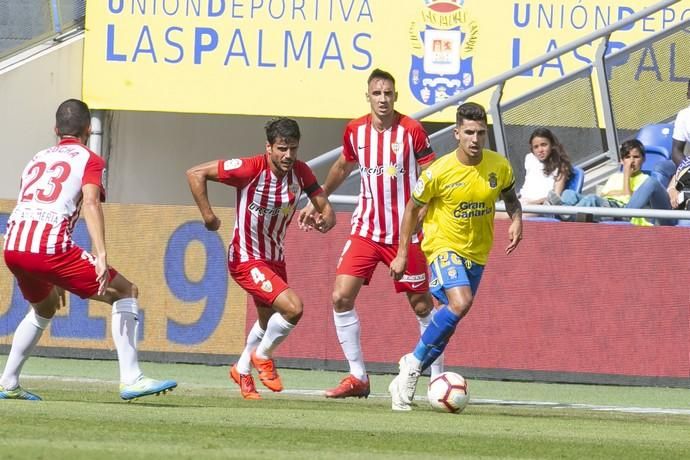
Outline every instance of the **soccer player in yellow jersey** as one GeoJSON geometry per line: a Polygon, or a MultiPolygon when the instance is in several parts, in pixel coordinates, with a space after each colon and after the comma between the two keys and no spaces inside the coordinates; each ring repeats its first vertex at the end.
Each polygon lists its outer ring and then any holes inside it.
{"type": "Polygon", "coordinates": [[[512,221],[508,231],[510,242],[505,250],[508,255],[514,251],[522,238],[522,209],[516,194],[514,176],[510,164],[504,156],[484,148],[487,137],[487,117],[485,109],[477,103],[465,103],[458,107],[454,134],[458,142],[457,150],[439,159],[422,173],[404,212],[397,255],[390,266],[390,275],[397,280],[403,275],[407,264],[408,246],[422,208],[428,206],[423,223],[424,237],[422,248],[431,269],[430,291],[442,305],[433,318],[413,352],[402,357],[400,361],[400,372],[389,386],[393,410],[410,410],[419,375],[443,352],[458,323],[470,310],[493,242],[495,203],[500,198],[504,200],[507,212],[512,221]]]}

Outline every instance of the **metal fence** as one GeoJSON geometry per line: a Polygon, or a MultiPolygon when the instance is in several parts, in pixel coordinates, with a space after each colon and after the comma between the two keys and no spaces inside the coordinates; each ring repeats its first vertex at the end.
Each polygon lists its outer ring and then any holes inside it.
{"type": "MultiPolygon", "coordinates": [[[[690,74],[690,20],[684,20],[678,24],[633,44],[614,51],[609,40],[612,34],[627,28],[622,25],[607,34],[598,37],[598,52],[594,62],[573,73],[527,93],[512,101],[503,102],[501,96],[502,86],[498,87],[493,109],[496,139],[501,151],[509,158],[514,169],[518,186],[524,182],[524,157],[529,152],[528,137],[536,127],[549,127],[564,145],[574,164],[586,165],[609,159],[617,160],[619,142],[632,137],[645,125],[669,121],[688,103],[685,94],[690,74]]],[[[512,83],[514,76],[506,77],[505,88],[512,83]]]]}
{"type": "Polygon", "coordinates": [[[648,124],[672,120],[679,110],[687,106],[685,95],[690,74],[690,22],[685,21],[655,35],[653,40],[645,40],[627,47],[605,58],[605,63],[609,73],[608,85],[611,97],[612,108],[618,140],[630,137],[642,127],[648,124]],[[675,83],[678,91],[667,91],[667,87],[661,86],[670,82],[675,83]]]}
{"type": "Polygon", "coordinates": [[[593,70],[590,65],[574,73],[513,100],[499,105],[503,124],[503,133],[505,137],[505,153],[513,166],[517,183],[522,184],[524,177],[524,157],[529,151],[529,136],[536,127],[548,127],[555,133],[566,149],[573,163],[578,164],[606,152],[606,142],[601,131],[592,78],[593,70]]]}
{"type": "Polygon", "coordinates": [[[85,0],[0,0],[0,59],[9,56],[26,47],[59,35],[68,30],[77,27],[83,27],[85,14],[85,0]]]}
{"type": "MultiPolygon", "coordinates": [[[[524,157],[529,152],[528,138],[535,127],[551,128],[565,146],[574,163],[585,168],[618,159],[618,146],[620,141],[633,136],[644,125],[667,121],[688,104],[685,95],[690,74],[690,19],[685,19],[675,26],[654,34],[635,44],[616,50],[610,43],[611,34],[629,29],[634,23],[678,2],[680,0],[662,0],[619,21],[602,28],[493,78],[480,82],[473,87],[417,113],[413,117],[422,120],[432,114],[456,105],[486,91],[494,91],[488,108],[493,122],[491,133],[490,145],[508,157],[515,171],[518,188],[524,180],[524,157]],[[535,71],[546,63],[593,44],[598,47],[593,62],[575,72],[509,101],[503,100],[504,90],[526,72],[535,71]]],[[[431,134],[432,145],[437,152],[448,152],[454,148],[451,126],[431,134]]],[[[340,152],[340,148],[336,148],[310,161],[310,166],[317,167],[333,161],[340,152]]],[[[333,203],[351,204],[350,196],[332,195],[333,203]]],[[[350,194],[358,188],[352,183],[342,193],[350,194]]],[[[353,174],[350,179],[353,183],[357,176],[353,174]]],[[[635,211],[625,210],[632,216],[635,211]]]]}

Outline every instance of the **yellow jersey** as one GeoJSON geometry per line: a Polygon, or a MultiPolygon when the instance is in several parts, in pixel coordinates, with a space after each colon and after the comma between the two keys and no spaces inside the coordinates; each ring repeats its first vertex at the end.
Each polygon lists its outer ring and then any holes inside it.
{"type": "Polygon", "coordinates": [[[496,202],[502,192],[509,191],[515,184],[513,171],[507,159],[498,153],[484,148],[482,161],[476,166],[463,165],[458,159],[454,151],[437,160],[421,174],[412,196],[416,203],[422,205],[428,204],[428,210],[423,223],[424,238],[422,242],[422,249],[429,263],[444,251],[453,251],[475,263],[485,266],[493,242],[495,207],[496,202]]]}

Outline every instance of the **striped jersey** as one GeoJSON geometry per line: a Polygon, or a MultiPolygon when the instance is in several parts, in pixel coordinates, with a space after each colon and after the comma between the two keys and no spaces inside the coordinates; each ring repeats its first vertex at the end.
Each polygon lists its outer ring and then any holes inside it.
{"type": "Polygon", "coordinates": [[[312,171],[305,163],[298,160],[294,163],[292,170],[283,177],[276,177],[270,169],[268,154],[262,154],[250,158],[218,160],[218,178],[220,182],[233,186],[237,189],[236,206],[236,216],[232,239],[228,249],[228,261],[233,262],[245,262],[251,260],[284,261],[284,251],[283,247],[286,230],[294,214],[297,202],[303,190],[310,197],[317,195],[322,191],[312,171]]]}
{"type": "MultiPolygon", "coordinates": [[[[419,122],[396,111],[394,124],[387,130],[380,132],[372,125],[372,118],[370,114],[349,122],[344,132],[343,147],[343,155],[348,162],[358,162],[361,179],[360,193],[357,207],[353,214],[351,234],[360,236],[384,244],[397,244],[403,213],[419,175],[419,167],[431,163],[435,157],[428,136],[419,122]]],[[[412,242],[419,241],[415,235],[412,242]]]]}
{"type": "Polygon", "coordinates": [[[74,138],[65,138],[57,145],[37,153],[23,170],[17,203],[8,220],[4,243],[5,250],[45,254],[60,254],[73,247],[72,233],[80,212],[82,201],[82,185],[93,184],[101,188],[101,199],[105,200],[105,192],[102,185],[102,179],[105,168],[105,161],[74,138]]]}

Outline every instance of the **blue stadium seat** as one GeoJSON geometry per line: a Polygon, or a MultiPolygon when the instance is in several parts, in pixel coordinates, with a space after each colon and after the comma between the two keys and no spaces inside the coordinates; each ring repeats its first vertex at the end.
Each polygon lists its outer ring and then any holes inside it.
{"type": "Polygon", "coordinates": [[[670,151],[667,151],[664,147],[654,146],[650,145],[650,146],[645,145],[645,160],[641,168],[641,170],[647,174],[651,174],[654,169],[654,165],[658,162],[668,160],[670,159],[670,151]]]}
{"type": "Polygon", "coordinates": [[[672,145],[673,123],[660,123],[658,124],[652,124],[644,126],[637,133],[636,137],[645,147],[647,149],[654,147],[661,154],[665,155],[667,159],[671,159],[672,149],[672,145]]]}
{"type": "Polygon", "coordinates": [[[565,188],[566,189],[572,190],[578,193],[581,193],[583,188],[584,182],[584,178],[585,174],[583,169],[577,166],[573,166],[572,174],[566,183],[565,188]]]}

